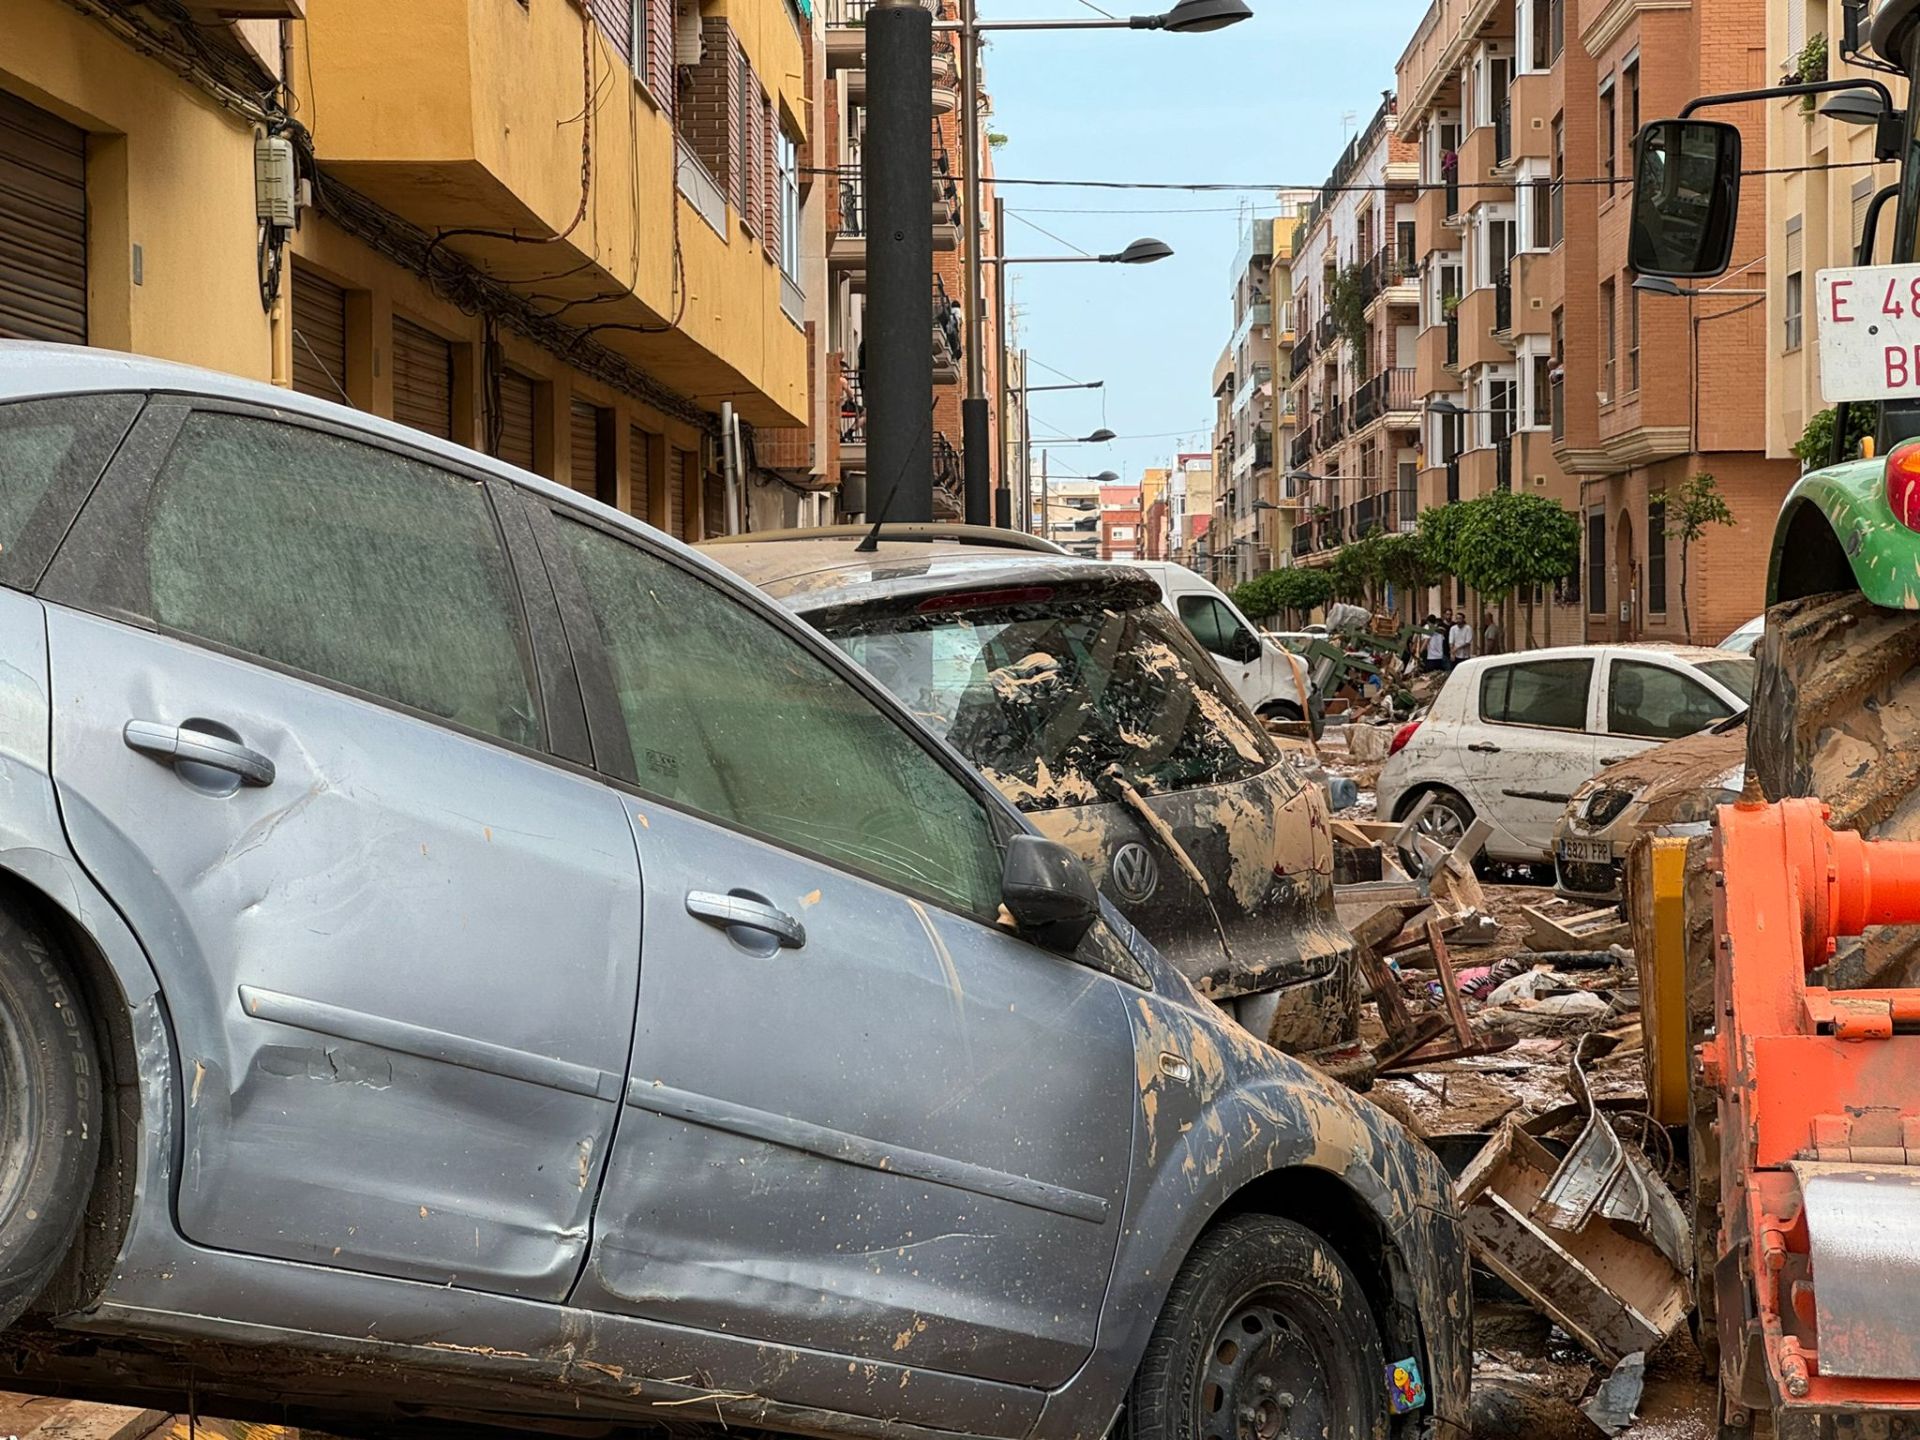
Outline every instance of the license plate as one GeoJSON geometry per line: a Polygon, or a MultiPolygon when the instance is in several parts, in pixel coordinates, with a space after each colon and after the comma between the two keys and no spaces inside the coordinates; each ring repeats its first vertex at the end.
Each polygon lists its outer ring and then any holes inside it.
{"type": "Polygon", "coordinates": [[[1564,863],[1582,863],[1611,864],[1613,859],[1611,842],[1603,841],[1570,839],[1559,841],[1558,851],[1560,860],[1564,863]]]}

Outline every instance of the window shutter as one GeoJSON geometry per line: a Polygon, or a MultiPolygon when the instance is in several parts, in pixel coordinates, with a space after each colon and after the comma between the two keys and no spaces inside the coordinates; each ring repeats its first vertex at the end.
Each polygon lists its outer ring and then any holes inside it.
{"type": "Polygon", "coordinates": [[[1788,24],[1787,43],[1788,59],[1795,64],[1805,44],[1806,36],[1804,0],[1787,0],[1788,24]]]}
{"type": "Polygon", "coordinates": [[[763,170],[763,204],[766,218],[765,251],[768,260],[777,266],[781,265],[785,206],[777,150],[780,134],[778,120],[771,100],[763,96],[762,166],[763,170]]]}
{"type": "Polygon", "coordinates": [[[632,66],[634,59],[632,52],[633,26],[635,0],[588,0],[589,11],[611,48],[632,66]]]}
{"type": "Polygon", "coordinates": [[[1785,238],[1785,264],[1784,273],[1789,275],[1802,272],[1804,263],[1804,232],[1801,217],[1795,217],[1787,222],[1785,238]]]}
{"type": "Polygon", "coordinates": [[[673,0],[634,0],[647,7],[649,54],[647,58],[647,79],[655,99],[665,113],[671,115],[675,107],[674,71],[675,67],[674,10],[673,0]]]}

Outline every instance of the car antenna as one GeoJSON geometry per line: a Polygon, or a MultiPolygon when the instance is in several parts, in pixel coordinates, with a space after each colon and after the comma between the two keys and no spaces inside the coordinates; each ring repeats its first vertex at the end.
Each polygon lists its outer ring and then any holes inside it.
{"type": "MultiPolygon", "coordinates": [[[[855,548],[855,553],[876,553],[882,527],[886,522],[890,508],[900,489],[900,482],[904,479],[907,467],[911,462],[911,447],[908,460],[903,464],[893,486],[889,492],[885,504],[867,534],[855,548]]],[[[921,434],[925,434],[930,429],[932,414],[930,409],[921,434]]]]}

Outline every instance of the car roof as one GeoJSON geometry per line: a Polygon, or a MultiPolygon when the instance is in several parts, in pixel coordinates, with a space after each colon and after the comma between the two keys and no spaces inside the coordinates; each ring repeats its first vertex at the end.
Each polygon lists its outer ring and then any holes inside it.
{"type": "Polygon", "coordinates": [[[1478,656],[1462,662],[1458,669],[1483,669],[1497,663],[1508,663],[1519,660],[1624,657],[1659,655],[1686,663],[1740,658],[1718,648],[1648,641],[1557,646],[1485,656],[1478,656]]]}
{"type": "Polygon", "coordinates": [[[591,511],[607,523],[646,534],[651,541],[696,558],[708,572],[727,573],[679,539],[631,515],[556,482],[479,451],[371,413],[259,381],[174,362],[89,347],[0,339],[0,402],[60,395],[122,393],[172,394],[249,403],[350,428],[370,436],[391,441],[469,469],[481,468],[506,475],[528,490],[591,511]]]}
{"type": "MultiPolygon", "coordinates": [[[[955,544],[1062,555],[1073,553],[1045,537],[1010,529],[953,522],[881,522],[881,537],[890,540],[949,541],[955,544]]],[[[797,542],[811,540],[836,540],[851,543],[861,542],[876,529],[872,523],[851,524],[758,531],[708,539],[703,546],[797,542]]]]}
{"type": "Polygon", "coordinates": [[[1114,598],[1128,604],[1157,603],[1160,587],[1137,567],[1061,554],[1001,549],[941,539],[903,541],[888,539],[885,530],[873,551],[861,553],[837,538],[771,540],[743,537],[697,547],[792,610],[800,613],[954,590],[1040,584],[1066,584],[1110,590],[1114,598]]]}

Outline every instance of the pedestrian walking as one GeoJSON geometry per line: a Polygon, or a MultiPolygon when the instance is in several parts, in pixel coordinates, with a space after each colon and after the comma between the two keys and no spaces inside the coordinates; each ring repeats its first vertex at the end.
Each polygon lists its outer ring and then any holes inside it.
{"type": "Polygon", "coordinates": [[[1428,671],[1439,672],[1446,669],[1446,635],[1441,617],[1430,614],[1426,622],[1427,628],[1423,668],[1428,671]]]}

